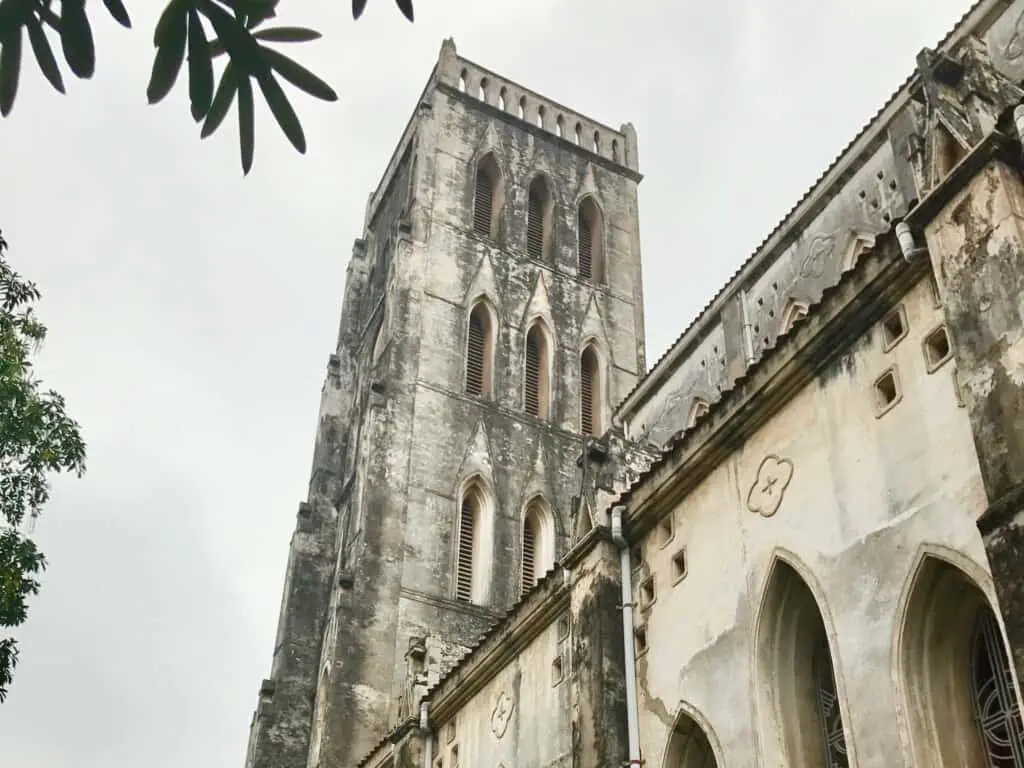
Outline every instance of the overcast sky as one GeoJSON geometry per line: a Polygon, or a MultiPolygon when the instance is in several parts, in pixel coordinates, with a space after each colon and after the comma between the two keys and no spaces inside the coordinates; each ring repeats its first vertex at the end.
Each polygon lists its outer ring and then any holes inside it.
{"type": "Polygon", "coordinates": [[[126,33],[95,8],[99,62],[93,82],[70,81],[64,98],[51,91],[28,56],[15,112],[0,124],[0,221],[15,267],[40,284],[50,336],[39,364],[47,383],[63,392],[89,443],[89,472],[82,481],[61,479],[36,531],[51,567],[21,631],[22,659],[9,700],[0,707],[0,765],[9,768],[242,768],[249,722],[260,681],[269,670],[289,535],[308,480],[320,386],[335,341],[347,258],[361,229],[366,196],[378,181],[446,36],[454,36],[460,54],[608,125],[632,120],[639,134],[641,213],[649,360],[654,361],[913,68],[916,51],[939,40],[967,8],[968,0],[758,0],[654,2],[599,0],[416,0],[418,21],[409,26],[389,0],[373,0],[362,22],[352,23],[347,0],[293,3],[283,20],[320,28],[325,39],[289,51],[336,87],[341,101],[328,105],[295,96],[311,147],[305,158],[294,153],[265,111],[258,114],[255,170],[241,178],[233,115],[214,138],[200,142],[182,86],[159,108],[144,104],[157,2],[131,1],[136,29],[126,33]]]}

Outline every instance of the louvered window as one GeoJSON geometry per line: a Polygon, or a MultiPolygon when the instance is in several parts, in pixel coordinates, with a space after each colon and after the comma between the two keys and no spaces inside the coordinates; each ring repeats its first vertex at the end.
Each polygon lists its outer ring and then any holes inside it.
{"type": "Polygon", "coordinates": [[[541,376],[542,354],[540,333],[537,328],[532,328],[527,336],[526,347],[525,382],[525,410],[531,415],[541,417],[541,376]]]}
{"type": "Polygon", "coordinates": [[[476,513],[476,505],[472,496],[468,495],[462,501],[459,525],[458,558],[457,566],[456,599],[463,602],[472,602],[473,592],[473,583],[476,513]]]}
{"type": "Polygon", "coordinates": [[[475,184],[474,214],[473,223],[475,233],[482,236],[492,237],[492,226],[494,207],[494,181],[487,168],[482,166],[477,169],[475,184]]]}
{"type": "Polygon", "coordinates": [[[592,277],[593,235],[591,226],[582,207],[580,208],[578,219],[578,246],[579,276],[589,281],[592,277]]]}
{"type": "Polygon", "coordinates": [[[547,201],[543,179],[539,178],[532,183],[529,191],[527,223],[527,253],[530,258],[537,260],[543,259],[545,248],[545,224],[547,201]]]}
{"type": "Polygon", "coordinates": [[[486,394],[487,374],[487,346],[489,342],[486,311],[483,307],[477,306],[470,314],[466,358],[466,393],[472,396],[481,396],[486,394]]]}
{"type": "Polygon", "coordinates": [[[521,591],[525,594],[536,584],[536,549],[537,543],[536,522],[532,515],[528,515],[523,527],[522,556],[522,574],[521,591]]]}
{"type": "Polygon", "coordinates": [[[598,416],[600,405],[599,390],[600,384],[596,356],[592,349],[587,348],[581,358],[581,430],[585,435],[596,436],[598,425],[598,416]]]}

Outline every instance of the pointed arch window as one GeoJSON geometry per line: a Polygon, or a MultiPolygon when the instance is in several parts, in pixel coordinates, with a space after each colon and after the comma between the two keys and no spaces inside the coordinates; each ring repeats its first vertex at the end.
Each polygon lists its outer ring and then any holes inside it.
{"type": "Polygon", "coordinates": [[[538,175],[531,184],[529,189],[527,219],[527,253],[529,258],[540,261],[546,258],[549,251],[553,204],[552,197],[547,184],[543,176],[538,175]]]}
{"type": "Polygon", "coordinates": [[[478,482],[473,481],[466,488],[460,500],[457,534],[457,550],[455,582],[455,597],[457,601],[469,603],[482,603],[486,591],[488,562],[485,556],[485,543],[487,539],[486,519],[487,497],[478,482]]]}
{"type": "Polygon", "coordinates": [[[687,715],[681,713],[678,718],[673,730],[667,750],[667,759],[665,765],[669,768],[717,768],[717,762],[708,735],[697,722],[687,715]]]}
{"type": "Polygon", "coordinates": [[[492,314],[482,300],[475,305],[469,316],[465,366],[465,390],[468,395],[479,397],[490,397],[492,392],[493,350],[494,345],[495,325],[492,314]]]}
{"type": "Polygon", "coordinates": [[[686,427],[691,428],[705,415],[709,412],[709,406],[706,400],[699,397],[695,397],[691,405],[686,427]]]}
{"type": "Polygon", "coordinates": [[[528,414],[543,419],[548,419],[550,411],[551,385],[551,363],[549,337],[540,321],[536,321],[529,329],[526,339],[524,379],[524,408],[528,414]]]}
{"type": "Polygon", "coordinates": [[[581,431],[585,436],[599,436],[602,431],[603,399],[600,358],[593,345],[588,345],[584,350],[581,356],[581,376],[580,397],[581,431]]]}
{"type": "Polygon", "coordinates": [[[597,284],[604,283],[603,217],[601,212],[592,197],[587,197],[579,205],[577,220],[578,234],[578,273],[580,278],[597,284]]]}
{"type": "Polygon", "coordinates": [[[779,332],[780,336],[787,333],[792,329],[794,325],[807,316],[809,309],[806,303],[791,299],[787,304],[783,314],[782,321],[779,332]]]}
{"type": "Polygon", "coordinates": [[[524,517],[522,533],[521,582],[521,593],[525,594],[536,585],[539,580],[553,565],[553,545],[550,521],[546,506],[542,498],[536,496],[527,506],[524,517]]]}
{"type": "Polygon", "coordinates": [[[475,175],[473,219],[473,230],[478,235],[496,240],[498,236],[501,207],[503,203],[503,190],[501,173],[493,154],[489,153],[478,162],[475,175]]]}

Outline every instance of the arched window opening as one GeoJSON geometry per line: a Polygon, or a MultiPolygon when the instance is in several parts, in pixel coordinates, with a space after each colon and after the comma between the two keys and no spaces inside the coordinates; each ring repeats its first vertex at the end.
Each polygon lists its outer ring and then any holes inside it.
{"type": "Polygon", "coordinates": [[[762,606],[757,635],[757,673],[759,680],[759,714],[766,744],[779,753],[766,756],[766,763],[785,765],[791,768],[846,768],[850,765],[830,646],[819,608],[811,590],[793,567],[776,559],[762,606]]]}
{"type": "Polygon", "coordinates": [[[479,84],[478,89],[478,98],[482,101],[487,102],[487,89],[489,81],[485,78],[482,78],[479,84]]]}
{"type": "Polygon", "coordinates": [[[530,258],[537,260],[543,260],[547,255],[549,247],[551,227],[553,215],[553,203],[551,194],[543,176],[538,175],[530,185],[528,199],[527,224],[527,253],[530,258]]]}
{"type": "Polygon", "coordinates": [[[503,87],[500,90],[498,100],[498,105],[499,109],[503,112],[507,110],[507,89],[503,87]]]}
{"type": "Polygon", "coordinates": [[[486,305],[481,301],[473,309],[469,317],[466,358],[465,390],[468,395],[478,397],[490,397],[492,392],[493,351],[494,344],[495,324],[486,305]]]}
{"type": "Polygon", "coordinates": [[[980,588],[960,569],[938,557],[926,556],[917,572],[907,605],[899,649],[901,673],[905,685],[911,740],[917,765],[967,765],[988,768],[1024,768],[1024,727],[1005,645],[995,616],[980,588]]]}
{"type": "Polygon", "coordinates": [[[556,135],[561,138],[564,138],[564,119],[562,115],[558,115],[556,122],[556,135]]]}
{"type": "Polygon", "coordinates": [[[705,415],[709,412],[709,406],[707,402],[701,398],[695,397],[691,405],[686,427],[691,428],[705,415]]]}
{"type": "Polygon", "coordinates": [[[554,560],[552,533],[550,529],[550,519],[543,500],[539,496],[528,503],[524,517],[522,536],[521,580],[521,591],[523,595],[534,587],[542,576],[553,566],[554,560]]]}
{"type": "Polygon", "coordinates": [[[707,734],[692,718],[684,714],[680,714],[674,727],[666,753],[666,758],[664,765],[668,768],[717,768],[717,763],[711,743],[707,734]]]}
{"type": "Polygon", "coordinates": [[[458,548],[457,552],[455,596],[459,602],[476,603],[483,602],[486,580],[483,544],[485,540],[484,520],[486,501],[486,496],[475,481],[469,485],[463,494],[460,502],[457,537],[458,548]]]}
{"type": "Polygon", "coordinates": [[[581,357],[581,431],[585,436],[599,436],[602,432],[603,398],[599,356],[592,346],[588,346],[584,351],[581,357]]]}
{"type": "Polygon", "coordinates": [[[477,235],[497,240],[498,232],[498,226],[503,199],[501,180],[501,174],[493,155],[489,153],[479,161],[476,171],[474,193],[473,228],[477,235]]]}
{"type": "Polygon", "coordinates": [[[526,119],[527,100],[525,96],[522,96],[519,101],[518,112],[518,117],[521,119],[526,119]]]}
{"type": "Polygon", "coordinates": [[[544,126],[544,120],[546,112],[546,109],[543,105],[539,106],[537,111],[536,122],[537,126],[543,128],[544,126]]]}
{"type": "Polygon", "coordinates": [[[467,70],[464,69],[460,74],[459,81],[458,85],[459,91],[465,93],[467,89],[467,70]]]}
{"type": "Polygon", "coordinates": [[[601,284],[604,280],[603,238],[603,218],[600,210],[592,198],[587,196],[580,204],[578,211],[578,271],[580,278],[601,284]]]}
{"type": "Polygon", "coordinates": [[[601,146],[600,135],[598,131],[595,131],[593,137],[592,149],[596,154],[600,154],[601,146]]]}
{"type": "Polygon", "coordinates": [[[612,160],[619,163],[619,149],[617,140],[613,139],[611,146],[612,156],[612,160]]]}
{"type": "Polygon", "coordinates": [[[545,419],[549,418],[550,402],[550,377],[551,363],[548,339],[541,324],[537,321],[528,331],[526,341],[524,383],[524,407],[527,413],[538,418],[545,419]]]}
{"type": "Polygon", "coordinates": [[[574,134],[575,142],[578,146],[582,145],[582,125],[578,122],[575,127],[574,134]]]}

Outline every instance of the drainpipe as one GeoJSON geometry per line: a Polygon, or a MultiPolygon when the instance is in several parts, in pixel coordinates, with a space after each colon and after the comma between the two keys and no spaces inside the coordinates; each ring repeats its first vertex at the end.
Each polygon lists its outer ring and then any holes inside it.
{"type": "Polygon", "coordinates": [[[741,289],[739,293],[743,332],[742,336],[743,346],[743,350],[746,366],[749,367],[755,360],[753,345],[752,324],[750,320],[747,302],[747,292],[741,289]]]}
{"type": "Polygon", "coordinates": [[[424,768],[431,768],[433,757],[433,734],[429,727],[428,708],[428,701],[425,700],[420,702],[420,728],[425,734],[424,763],[424,768]]]}
{"type": "Polygon", "coordinates": [[[631,581],[632,567],[629,545],[623,534],[623,506],[617,506],[612,509],[611,528],[612,538],[620,553],[621,589],[621,606],[624,640],[625,672],[629,766],[641,766],[639,745],[638,708],[636,681],[636,662],[632,602],[632,585],[631,581]]]}

